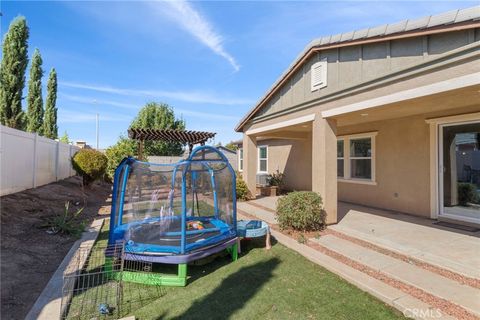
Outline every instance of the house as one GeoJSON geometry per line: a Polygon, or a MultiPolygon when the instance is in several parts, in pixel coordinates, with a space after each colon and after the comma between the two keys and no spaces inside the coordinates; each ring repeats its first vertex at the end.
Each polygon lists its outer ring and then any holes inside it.
{"type": "Polygon", "coordinates": [[[465,187],[480,195],[480,155],[479,150],[480,108],[480,6],[320,38],[312,41],[250,111],[239,122],[235,130],[244,134],[239,153],[239,168],[251,192],[255,192],[257,176],[278,170],[285,173],[287,187],[294,190],[314,190],[322,196],[329,225],[338,222],[337,202],[342,201],[401,212],[434,219],[451,219],[464,223],[480,223],[480,197],[465,192],[465,187]]]}
{"type": "Polygon", "coordinates": [[[217,146],[217,150],[218,148],[222,154],[224,154],[227,159],[234,170],[237,170],[238,165],[237,162],[238,157],[237,156],[237,151],[229,149],[230,148],[225,147],[220,145],[221,146],[217,146]]]}

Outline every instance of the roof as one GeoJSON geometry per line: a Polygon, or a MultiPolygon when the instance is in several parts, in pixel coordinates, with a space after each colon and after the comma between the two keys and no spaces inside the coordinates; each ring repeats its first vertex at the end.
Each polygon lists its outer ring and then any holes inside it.
{"type": "Polygon", "coordinates": [[[341,47],[352,46],[367,43],[385,41],[395,38],[418,36],[418,32],[427,33],[435,33],[442,32],[460,25],[471,28],[472,22],[480,26],[480,5],[468,8],[454,10],[434,15],[427,16],[415,19],[405,20],[390,24],[386,24],[369,28],[356,30],[339,34],[321,37],[311,41],[297,57],[294,61],[250,111],[240,121],[235,129],[237,131],[241,131],[243,127],[263,105],[270,97],[293,73],[299,65],[303,64],[312,53],[322,50],[341,47]]]}
{"type": "Polygon", "coordinates": [[[236,151],[228,148],[224,146],[219,146],[215,148],[228,152],[235,154],[236,154],[236,151]]]}
{"type": "Polygon", "coordinates": [[[128,131],[129,138],[136,140],[147,141],[155,141],[162,140],[160,141],[178,142],[191,145],[196,144],[203,144],[209,139],[214,137],[216,133],[196,131],[187,131],[171,129],[150,129],[130,128],[128,131]]]}

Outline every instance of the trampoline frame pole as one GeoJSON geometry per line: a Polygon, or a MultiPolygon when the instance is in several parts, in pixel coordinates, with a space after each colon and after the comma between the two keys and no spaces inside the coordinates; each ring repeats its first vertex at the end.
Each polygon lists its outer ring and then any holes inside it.
{"type": "Polygon", "coordinates": [[[219,219],[218,200],[217,189],[214,171],[210,168],[209,167],[209,172],[211,176],[211,180],[213,192],[214,202],[214,215],[216,219],[219,219]]]}
{"type": "Polygon", "coordinates": [[[125,167],[125,172],[123,178],[122,187],[120,197],[119,216],[119,220],[117,221],[117,225],[118,225],[122,224],[123,212],[124,205],[125,191],[128,178],[128,174],[130,170],[130,166],[127,165],[126,169],[125,167]]]}
{"type": "Polygon", "coordinates": [[[187,203],[186,194],[187,193],[186,186],[186,169],[182,171],[182,211],[181,224],[182,222],[181,229],[181,253],[183,254],[185,253],[186,239],[186,201],[187,203]]]}

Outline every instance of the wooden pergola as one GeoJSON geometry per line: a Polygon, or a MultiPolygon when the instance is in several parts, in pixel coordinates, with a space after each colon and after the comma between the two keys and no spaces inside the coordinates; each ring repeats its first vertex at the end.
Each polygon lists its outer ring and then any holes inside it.
{"type": "Polygon", "coordinates": [[[214,137],[216,133],[209,132],[185,130],[185,131],[173,129],[150,129],[130,128],[128,131],[128,137],[139,142],[139,157],[143,156],[143,145],[145,141],[154,141],[177,142],[181,143],[184,145],[188,145],[190,154],[191,153],[194,145],[197,144],[203,145],[210,139],[214,137]]]}

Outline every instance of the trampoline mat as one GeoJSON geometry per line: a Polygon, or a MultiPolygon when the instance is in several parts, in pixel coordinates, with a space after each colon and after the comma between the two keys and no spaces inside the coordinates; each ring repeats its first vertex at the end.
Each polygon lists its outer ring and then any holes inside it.
{"type": "MultiPolygon", "coordinates": [[[[130,240],[131,240],[137,243],[152,244],[163,246],[181,246],[181,235],[166,235],[161,233],[170,232],[181,232],[181,220],[172,220],[169,225],[158,222],[142,224],[134,227],[130,230],[130,240]]],[[[204,240],[222,234],[219,230],[192,234],[186,234],[186,243],[189,244],[204,240]]],[[[207,221],[202,221],[203,225],[205,229],[215,228],[215,225],[207,221]]]]}

